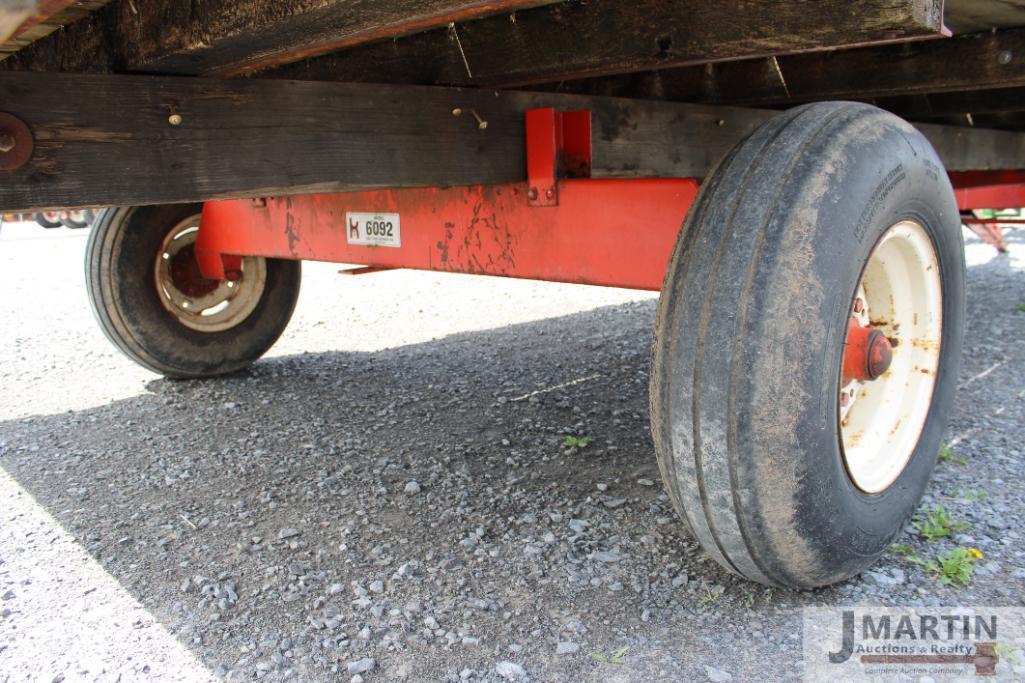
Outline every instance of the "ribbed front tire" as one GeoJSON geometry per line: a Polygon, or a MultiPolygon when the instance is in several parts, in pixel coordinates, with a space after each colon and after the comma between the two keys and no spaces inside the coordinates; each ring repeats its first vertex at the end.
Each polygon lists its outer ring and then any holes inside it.
{"type": "MultiPolygon", "coordinates": [[[[901,119],[868,105],[832,101],[801,107],[772,118],[728,154],[706,181],[685,222],[668,269],[657,313],[651,377],[652,430],[661,472],[676,509],[706,552],[729,571],[767,585],[807,588],[841,581],[869,567],[886,549],[913,514],[930,477],[955,390],[964,322],[964,260],[956,202],[943,166],[925,137],[901,119]],[[922,310],[923,315],[943,316],[938,366],[924,421],[899,476],[881,491],[867,493],[849,476],[842,439],[839,392],[846,335],[859,282],[878,241],[893,225],[920,225],[934,251],[942,286],[941,310],[922,310]]],[[[899,331],[893,333],[895,363],[902,343],[899,331]]]]}

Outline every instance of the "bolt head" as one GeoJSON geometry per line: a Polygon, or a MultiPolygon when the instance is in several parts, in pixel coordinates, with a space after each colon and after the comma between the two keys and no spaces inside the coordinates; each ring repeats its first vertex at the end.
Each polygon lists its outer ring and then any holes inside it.
{"type": "Polygon", "coordinates": [[[545,195],[547,199],[552,199],[554,196],[554,191],[551,187],[545,190],[545,195]]]}
{"type": "Polygon", "coordinates": [[[537,188],[530,187],[528,191],[528,198],[531,200],[536,200],[539,196],[537,188]]]}
{"type": "Polygon", "coordinates": [[[481,130],[485,130],[488,126],[488,122],[486,121],[480,121],[479,124],[479,129],[481,130]]]}
{"type": "Polygon", "coordinates": [[[854,312],[859,313],[863,311],[864,307],[864,301],[860,297],[855,299],[853,307],[854,312]]]}
{"type": "Polygon", "coordinates": [[[998,53],[997,60],[999,64],[1003,65],[1007,65],[1012,61],[1013,57],[1013,53],[1008,50],[1003,50],[998,53]]]}
{"type": "Polygon", "coordinates": [[[16,146],[16,138],[10,131],[4,130],[0,130],[0,153],[6,153],[12,151],[16,146]]]}
{"type": "Polygon", "coordinates": [[[847,391],[841,391],[839,398],[841,406],[845,407],[849,404],[850,400],[850,396],[847,391]]]}
{"type": "Polygon", "coordinates": [[[172,126],[180,126],[183,122],[183,117],[179,114],[171,114],[168,118],[168,123],[172,126]]]}

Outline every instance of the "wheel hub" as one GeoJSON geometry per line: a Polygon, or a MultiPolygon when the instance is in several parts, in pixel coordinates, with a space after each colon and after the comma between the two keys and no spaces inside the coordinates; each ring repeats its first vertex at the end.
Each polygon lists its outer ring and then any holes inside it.
{"type": "Polygon", "coordinates": [[[849,324],[843,364],[843,375],[845,379],[865,382],[872,381],[880,377],[890,368],[893,357],[893,349],[891,343],[884,333],[874,327],[862,327],[856,319],[852,318],[849,324]]]}
{"type": "Polygon", "coordinates": [[[895,224],[882,235],[869,257],[851,306],[839,380],[838,415],[844,464],[853,483],[865,493],[878,493],[888,488],[901,475],[913,455],[928,414],[939,365],[942,324],[942,292],[939,263],[929,235],[919,223],[907,220],[895,224]]]}
{"type": "Polygon", "coordinates": [[[240,324],[255,310],[261,299],[266,286],[267,270],[265,259],[257,257],[242,257],[239,268],[227,272],[225,280],[212,280],[203,276],[196,259],[195,246],[200,218],[197,214],[174,227],[166,236],[158,252],[154,266],[155,283],[158,296],[165,309],[184,326],[196,331],[211,333],[227,330],[240,324]]]}
{"type": "Polygon", "coordinates": [[[220,281],[205,278],[200,271],[195,255],[194,244],[188,244],[176,252],[171,259],[170,270],[172,283],[181,292],[191,297],[202,297],[212,293],[221,285],[220,281]]]}

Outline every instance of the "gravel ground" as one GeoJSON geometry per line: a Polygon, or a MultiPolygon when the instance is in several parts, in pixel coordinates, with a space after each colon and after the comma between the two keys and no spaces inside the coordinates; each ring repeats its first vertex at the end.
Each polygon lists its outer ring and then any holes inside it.
{"type": "Polygon", "coordinates": [[[658,479],[647,418],[648,351],[656,297],[631,291],[396,271],[342,278],[333,266],[309,264],[297,317],[272,353],[245,375],[211,381],[170,382],[149,374],[114,352],[92,321],[81,280],[83,233],[5,225],[0,233],[0,317],[6,350],[0,368],[0,594],[0,680],[354,680],[736,681],[797,680],[801,677],[801,607],[860,603],[1021,606],[1025,600],[1025,452],[1025,312],[1025,231],[1009,232],[1012,253],[1002,256],[969,237],[969,335],[957,410],[949,430],[956,457],[940,465],[925,505],[943,504],[965,527],[954,537],[928,544],[911,528],[901,541],[926,559],[953,547],[975,547],[985,553],[968,588],[945,587],[919,565],[894,554],[860,577],[833,588],[801,593],[769,589],[736,579],[707,559],[681,527],[658,479]],[[563,449],[566,435],[593,437],[583,449],[563,449]]]}

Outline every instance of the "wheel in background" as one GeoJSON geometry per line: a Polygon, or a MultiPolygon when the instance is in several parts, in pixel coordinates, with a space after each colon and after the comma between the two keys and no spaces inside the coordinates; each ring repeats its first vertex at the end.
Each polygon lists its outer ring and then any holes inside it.
{"type": "Polygon", "coordinates": [[[293,312],[300,286],[301,266],[298,261],[244,257],[240,277],[234,281],[208,280],[201,275],[194,254],[201,205],[171,205],[102,210],[87,243],[86,272],[89,297],[95,314],[106,336],[125,354],[147,369],[170,377],[185,378],[207,377],[241,370],[263,355],[283,332],[293,312]]]}
{"type": "Polygon", "coordinates": [[[707,553],[732,572],[769,585],[807,588],[838,582],[867,568],[885,551],[913,514],[931,475],[956,387],[964,323],[964,257],[955,198],[942,164],[925,138],[901,119],[868,105],[838,102],[809,105],[778,115],[739,144],[708,178],[688,216],[672,256],[657,314],[651,385],[652,427],[660,468],[675,506],[707,553]]]}
{"type": "Polygon", "coordinates": [[[33,218],[37,224],[44,228],[51,229],[62,227],[59,211],[47,211],[45,212],[38,212],[34,214],[33,218]]]}
{"type": "Polygon", "coordinates": [[[90,227],[94,218],[92,210],[86,209],[84,210],[76,210],[61,212],[60,219],[60,223],[65,227],[71,229],[84,229],[90,227]]]}

